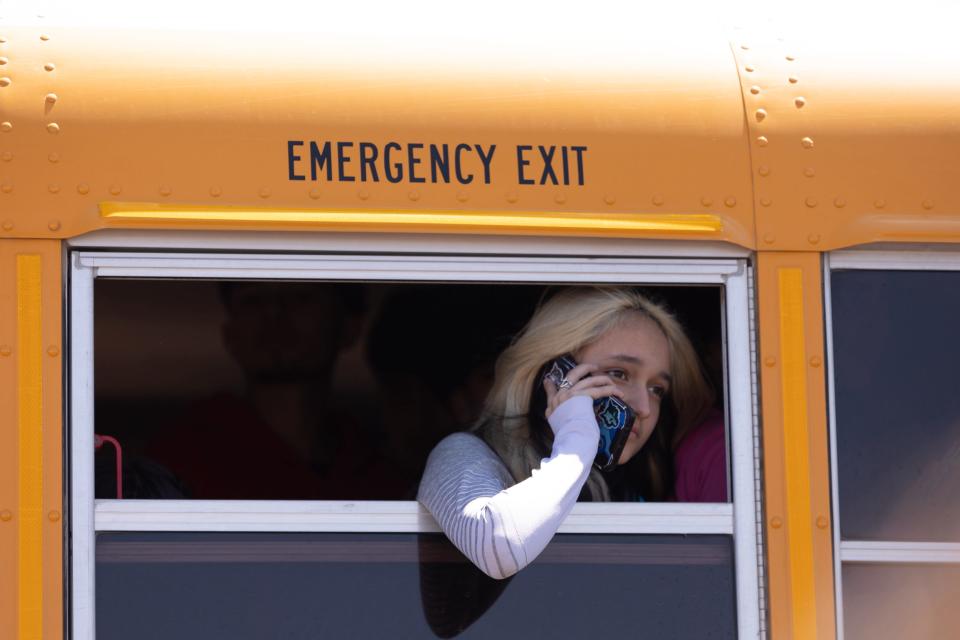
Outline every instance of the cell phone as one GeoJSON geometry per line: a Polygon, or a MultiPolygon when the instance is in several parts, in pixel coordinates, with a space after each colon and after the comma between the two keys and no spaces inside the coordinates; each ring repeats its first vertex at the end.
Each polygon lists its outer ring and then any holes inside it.
{"type": "MultiPolygon", "coordinates": [[[[631,408],[618,398],[612,396],[594,399],[593,406],[600,432],[600,439],[594,465],[602,471],[607,471],[615,467],[631,431],[635,416],[631,408]]],[[[565,354],[553,361],[548,368],[544,378],[551,380],[559,389],[560,383],[577,364],[571,355],[565,354]]]]}

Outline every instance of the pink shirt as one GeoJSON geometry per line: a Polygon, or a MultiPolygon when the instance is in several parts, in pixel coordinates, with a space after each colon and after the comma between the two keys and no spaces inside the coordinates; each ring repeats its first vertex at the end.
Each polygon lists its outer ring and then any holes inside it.
{"type": "Polygon", "coordinates": [[[715,409],[708,414],[706,419],[687,434],[678,446],[674,458],[674,490],[676,502],[727,502],[726,443],[723,415],[720,410],[715,409]]]}

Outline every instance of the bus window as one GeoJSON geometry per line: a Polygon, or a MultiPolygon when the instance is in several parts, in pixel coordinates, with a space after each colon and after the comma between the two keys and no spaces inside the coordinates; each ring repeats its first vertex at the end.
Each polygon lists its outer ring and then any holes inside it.
{"type": "MultiPolygon", "coordinates": [[[[96,433],[116,438],[123,448],[123,494],[130,498],[413,500],[428,452],[446,435],[472,427],[493,381],[493,362],[531,315],[539,300],[553,290],[543,285],[419,284],[101,279],[95,283],[96,433]]],[[[679,501],[728,502],[724,405],[721,289],[715,286],[647,287],[645,293],[671,310],[683,325],[700,357],[716,401],[689,434],[665,436],[658,445],[672,475],[666,498],[679,501]]],[[[116,496],[115,452],[103,447],[96,456],[97,497],[116,496]]],[[[607,476],[614,499],[630,500],[639,493],[640,474],[629,465],[607,476]]],[[[672,434],[666,420],[660,430],[672,434]]]]}
{"type": "MultiPolygon", "coordinates": [[[[831,275],[832,328],[837,496],[845,638],[947,637],[960,621],[954,605],[958,597],[960,518],[955,495],[960,478],[957,462],[960,451],[960,406],[956,372],[960,356],[955,334],[960,313],[960,271],[900,271],[893,256],[886,265],[876,259],[869,269],[834,270],[831,275]]],[[[856,259],[840,265],[857,266],[856,259]]]]}

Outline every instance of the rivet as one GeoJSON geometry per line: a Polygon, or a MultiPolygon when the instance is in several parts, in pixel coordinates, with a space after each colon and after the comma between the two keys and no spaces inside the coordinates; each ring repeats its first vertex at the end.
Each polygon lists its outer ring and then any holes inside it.
{"type": "Polygon", "coordinates": [[[54,93],[50,93],[45,96],[45,101],[52,104],[57,102],[58,98],[58,95],[54,93]]]}
{"type": "Polygon", "coordinates": [[[118,195],[121,193],[122,189],[120,185],[116,184],[110,186],[109,190],[112,195],[118,195]]]}
{"type": "Polygon", "coordinates": [[[607,205],[611,205],[615,204],[616,200],[615,196],[611,195],[612,194],[608,194],[604,196],[604,201],[607,205]]]}
{"type": "Polygon", "coordinates": [[[755,67],[751,65],[746,65],[744,68],[745,71],[749,73],[751,73],[755,71],[755,67]]]}
{"type": "Polygon", "coordinates": [[[760,199],[760,204],[765,207],[769,207],[772,203],[770,199],[765,197],[764,197],[760,199]]]}
{"type": "Polygon", "coordinates": [[[664,203],[664,199],[661,195],[656,195],[652,197],[652,203],[656,206],[662,206],[664,203]]]}
{"type": "Polygon", "coordinates": [[[793,61],[795,60],[795,56],[791,55],[786,55],[785,58],[788,61],[793,61]]]}
{"type": "Polygon", "coordinates": [[[766,110],[761,108],[762,109],[757,109],[755,113],[755,117],[758,122],[762,121],[767,117],[767,113],[766,110]]]}
{"type": "Polygon", "coordinates": [[[169,186],[165,185],[161,185],[159,188],[159,192],[161,196],[167,197],[167,196],[171,195],[172,191],[172,190],[169,186]]]}
{"type": "Polygon", "coordinates": [[[798,81],[798,77],[794,76],[789,76],[788,78],[788,82],[792,84],[796,84],[798,81]]]}
{"type": "Polygon", "coordinates": [[[48,191],[53,194],[59,193],[60,189],[60,188],[59,184],[52,183],[48,185],[48,191]]]}
{"type": "Polygon", "coordinates": [[[59,521],[61,517],[60,512],[56,510],[53,510],[48,513],[48,519],[52,522],[57,522],[59,521]]]}
{"type": "Polygon", "coordinates": [[[408,194],[408,198],[412,201],[417,201],[421,198],[419,192],[415,191],[410,191],[408,194]]]}
{"type": "MultiPolygon", "coordinates": [[[[369,192],[365,190],[361,190],[358,194],[359,199],[366,201],[370,196],[369,192]]],[[[319,190],[315,189],[310,193],[312,194],[315,190],[317,193],[317,197],[319,197],[319,190]]]]}
{"type": "Polygon", "coordinates": [[[886,205],[886,201],[883,199],[878,199],[874,201],[874,207],[880,209],[884,208],[886,205]]]}
{"type": "Polygon", "coordinates": [[[52,221],[48,223],[48,228],[52,231],[56,231],[60,229],[62,224],[58,221],[52,221]]]}
{"type": "Polygon", "coordinates": [[[775,236],[769,233],[764,235],[763,239],[766,244],[773,244],[775,241],[775,236]]]}
{"type": "Polygon", "coordinates": [[[4,57],[0,57],[0,65],[5,65],[9,62],[8,58],[4,57]]]}
{"type": "Polygon", "coordinates": [[[52,346],[48,347],[47,352],[50,357],[55,357],[59,355],[59,349],[55,346],[50,345],[52,346]]]}
{"type": "Polygon", "coordinates": [[[9,231],[13,230],[14,226],[12,222],[8,221],[4,221],[2,224],[2,229],[5,231],[9,231]]]}
{"type": "Polygon", "coordinates": [[[818,516],[816,520],[816,526],[821,529],[826,529],[828,525],[828,521],[826,517],[822,516],[818,516]]]}
{"type": "Polygon", "coordinates": [[[0,520],[7,522],[11,520],[13,516],[12,515],[12,514],[9,510],[5,509],[1,511],[0,512],[0,520]]]}
{"type": "Polygon", "coordinates": [[[54,63],[47,63],[43,66],[44,70],[50,72],[54,71],[56,67],[54,63]]]}
{"type": "Polygon", "coordinates": [[[807,207],[812,208],[817,207],[818,203],[817,199],[813,197],[808,197],[805,199],[805,203],[807,207]]]}
{"type": "Polygon", "coordinates": [[[0,87],[6,87],[10,85],[11,81],[9,77],[0,77],[0,87]]]}
{"type": "Polygon", "coordinates": [[[808,235],[808,241],[810,244],[814,244],[814,245],[819,243],[821,239],[820,235],[816,233],[812,233],[808,235]]]}
{"type": "Polygon", "coordinates": [[[0,131],[5,132],[10,132],[13,128],[13,127],[12,123],[8,121],[3,121],[5,122],[0,123],[0,131]]]}
{"type": "Polygon", "coordinates": [[[90,189],[89,185],[85,183],[82,183],[77,186],[77,190],[79,194],[84,195],[88,194],[90,190],[90,189]]]}
{"type": "Polygon", "coordinates": [[[49,41],[50,38],[49,35],[45,34],[41,34],[40,36],[40,40],[43,41],[49,41]]]}
{"type": "Polygon", "coordinates": [[[745,44],[741,44],[741,49],[744,50],[749,50],[750,48],[749,46],[745,44]]]}
{"type": "Polygon", "coordinates": [[[812,138],[808,137],[804,137],[803,139],[802,137],[801,143],[803,147],[809,149],[814,147],[814,142],[812,138]]]}
{"type": "Polygon", "coordinates": [[[5,184],[0,185],[0,189],[3,193],[8,194],[12,192],[13,190],[13,185],[8,183],[3,183],[5,184]]]}
{"type": "Polygon", "coordinates": [[[9,357],[12,353],[12,349],[7,345],[4,345],[0,346],[0,356],[5,357],[9,357]]]}
{"type": "MultiPolygon", "coordinates": [[[[506,200],[511,203],[516,203],[519,198],[518,194],[514,191],[511,191],[506,194],[506,200]]],[[[606,199],[613,197],[608,195],[605,199],[609,205],[613,203],[606,199]]]]}
{"type": "Polygon", "coordinates": [[[781,518],[776,516],[772,518],[771,517],[770,523],[772,528],[776,529],[780,529],[781,528],[783,523],[781,518]]]}
{"type": "Polygon", "coordinates": [[[218,197],[222,195],[222,188],[218,186],[214,186],[210,187],[209,192],[212,197],[218,197]]]}
{"type": "Polygon", "coordinates": [[[758,85],[754,85],[750,87],[750,92],[755,95],[760,93],[761,89],[758,85]]]}
{"type": "Polygon", "coordinates": [[[929,210],[934,208],[934,202],[931,200],[924,200],[922,203],[923,208],[929,210]]]}
{"type": "Polygon", "coordinates": [[[461,191],[462,192],[458,192],[456,197],[459,202],[467,202],[469,199],[469,194],[465,192],[461,191]]]}
{"type": "Polygon", "coordinates": [[[310,198],[315,200],[320,198],[321,194],[321,190],[319,188],[315,187],[310,190],[308,194],[310,198]]]}
{"type": "Polygon", "coordinates": [[[805,106],[806,102],[805,98],[801,96],[800,97],[796,97],[794,101],[796,108],[801,108],[805,106]]]}
{"type": "Polygon", "coordinates": [[[759,146],[763,147],[767,146],[769,141],[767,137],[765,136],[759,136],[756,140],[759,146]]]}
{"type": "Polygon", "coordinates": [[[13,156],[12,152],[8,151],[4,151],[2,154],[2,159],[4,162],[8,162],[12,160],[13,156]]]}
{"type": "Polygon", "coordinates": [[[758,171],[759,175],[760,175],[764,177],[768,176],[770,174],[770,170],[768,166],[763,165],[759,167],[758,171]]]}
{"type": "Polygon", "coordinates": [[[703,197],[702,199],[701,197],[701,202],[702,206],[706,207],[710,207],[713,203],[712,199],[707,197],[703,197]]]}
{"type": "Polygon", "coordinates": [[[57,134],[60,130],[60,126],[56,123],[49,123],[46,128],[49,133],[53,134],[57,134]]]}
{"type": "Polygon", "coordinates": [[[821,357],[817,356],[812,356],[810,359],[810,365],[813,367],[820,367],[822,363],[821,357]]]}
{"type": "Polygon", "coordinates": [[[772,356],[769,356],[765,358],[764,362],[766,366],[771,367],[776,365],[776,358],[772,356]]]}
{"type": "Polygon", "coordinates": [[[270,197],[271,193],[270,189],[266,187],[262,187],[259,191],[258,193],[259,197],[263,198],[267,198],[270,197]]]}
{"type": "Polygon", "coordinates": [[[844,198],[840,197],[838,197],[834,199],[834,206],[837,208],[842,208],[846,206],[846,202],[844,198]]]}
{"type": "Polygon", "coordinates": [[[563,194],[557,194],[554,199],[557,204],[564,204],[566,201],[566,196],[563,194]]]}
{"type": "Polygon", "coordinates": [[[3,44],[7,42],[7,39],[4,37],[0,37],[0,44],[3,44]]]}
{"type": "Polygon", "coordinates": [[[730,207],[734,207],[737,203],[737,201],[735,197],[731,196],[726,198],[724,202],[725,206],[730,207]]]}
{"type": "Polygon", "coordinates": [[[56,152],[51,152],[48,156],[48,158],[49,162],[53,163],[57,163],[60,159],[60,155],[56,152]]]}
{"type": "Polygon", "coordinates": [[[816,173],[814,168],[810,167],[808,167],[804,169],[804,175],[807,177],[814,177],[816,173]]]}

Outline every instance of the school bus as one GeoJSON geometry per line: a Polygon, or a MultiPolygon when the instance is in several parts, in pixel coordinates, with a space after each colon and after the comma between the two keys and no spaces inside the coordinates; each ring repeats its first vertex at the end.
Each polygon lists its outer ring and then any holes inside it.
{"type": "MultiPolygon", "coordinates": [[[[696,32],[597,37],[587,46],[553,47],[549,32],[479,48],[422,40],[205,30],[115,29],[0,22],[0,634],[4,638],[223,637],[453,637],[577,637],[609,630],[658,637],[946,637],[952,628],[960,539],[953,491],[960,470],[955,331],[960,295],[960,51],[954,46],[866,44],[855,53],[826,41],[696,32]],[[430,517],[411,497],[379,496],[303,501],[245,494],[233,499],[133,499],[102,494],[101,476],[110,480],[110,435],[133,457],[141,430],[167,434],[168,398],[207,393],[228,365],[219,365],[224,283],[357,283],[410,314],[415,328],[459,290],[490,296],[559,284],[631,284],[662,293],[717,340],[718,391],[727,444],[728,501],[578,504],[542,558],[502,589],[443,572],[457,564],[430,517]],[[483,600],[456,620],[436,622],[457,598],[483,600]]],[[[418,361],[427,338],[385,321],[387,360],[418,361]]],[[[252,314],[263,300],[297,306],[275,292],[243,300],[252,314]]],[[[353,407],[374,405],[361,372],[353,407]]],[[[220,450],[204,452],[207,471],[222,475],[220,450]]],[[[398,420],[425,405],[389,405],[398,420]]],[[[461,339],[495,318],[464,324],[461,339]]],[[[173,448],[200,448],[190,434],[173,448]]]]}

